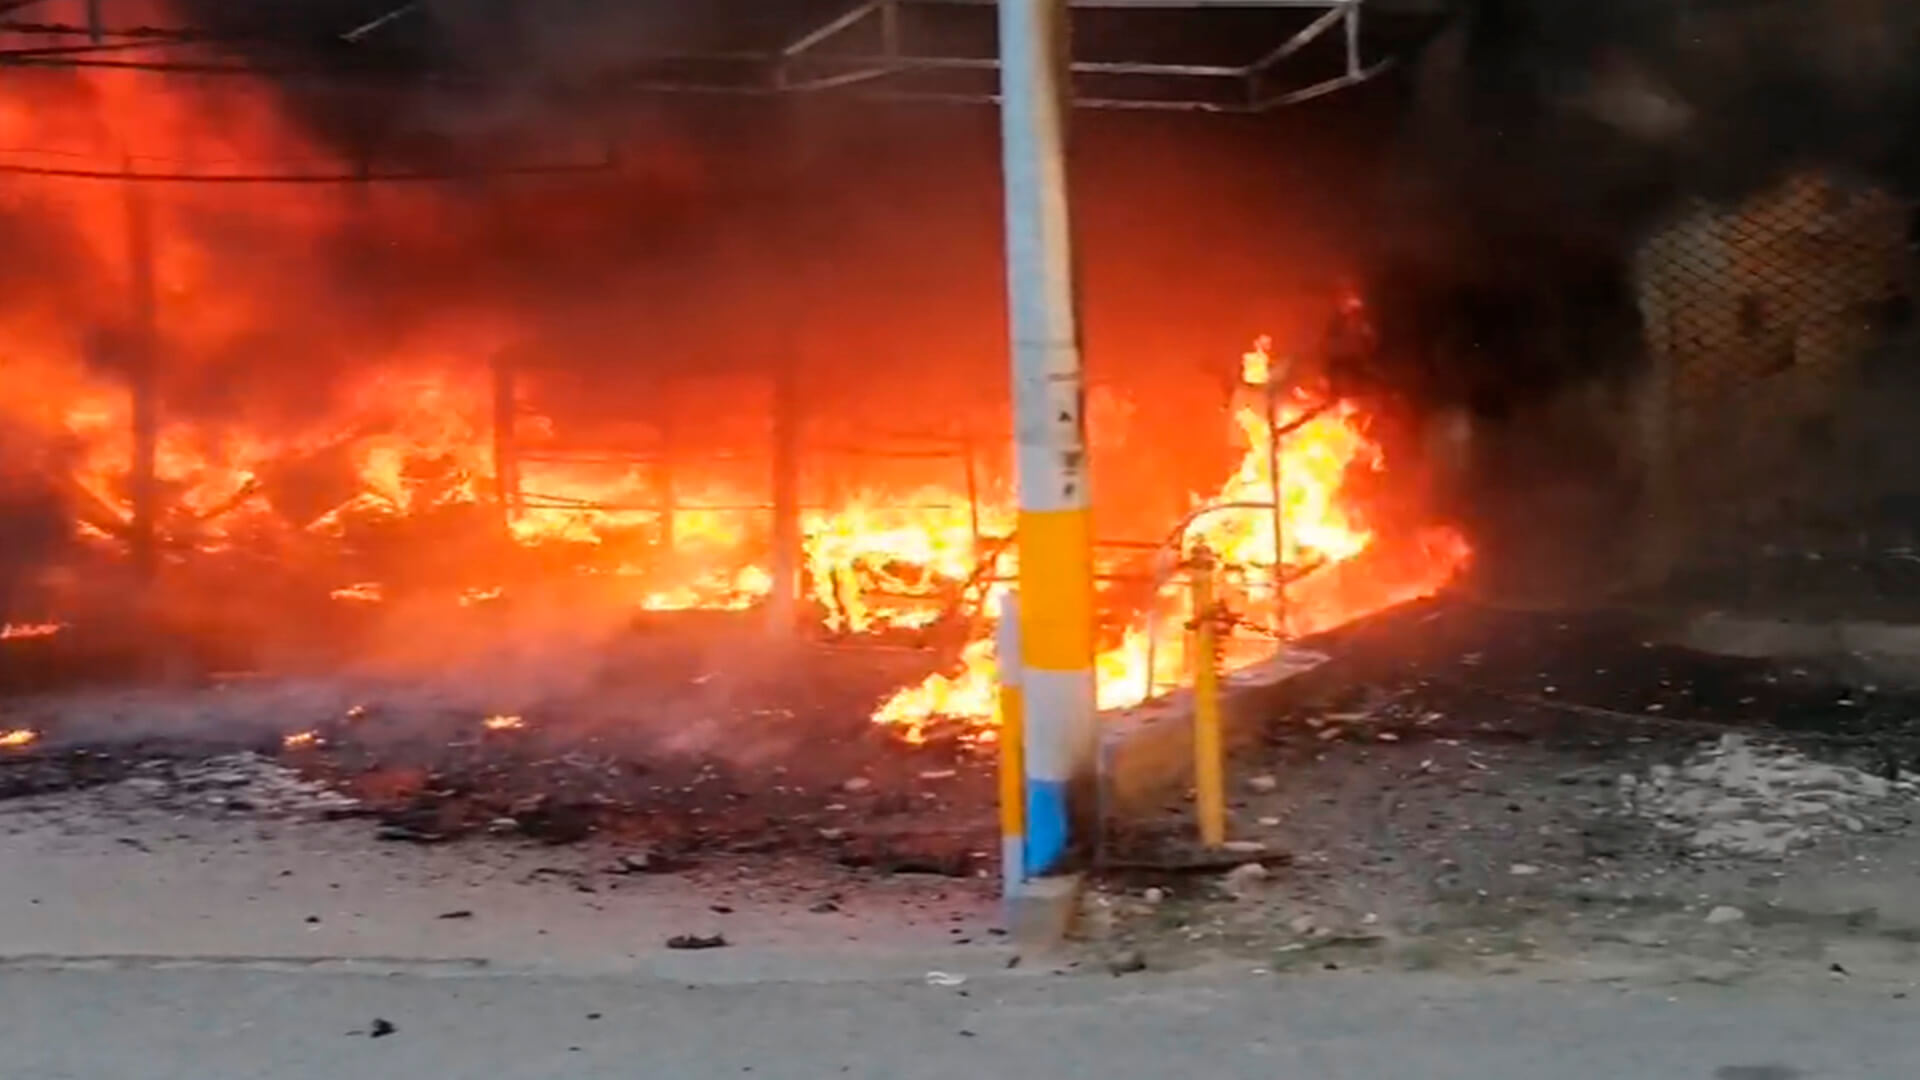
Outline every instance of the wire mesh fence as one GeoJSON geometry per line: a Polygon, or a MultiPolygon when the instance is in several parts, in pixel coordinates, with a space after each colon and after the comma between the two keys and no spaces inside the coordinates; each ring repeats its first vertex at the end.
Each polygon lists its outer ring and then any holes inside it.
{"type": "Polygon", "coordinates": [[[1908,311],[1914,276],[1910,204],[1873,187],[1809,169],[1731,205],[1694,205],[1642,245],[1635,283],[1650,363],[1641,430],[1649,484],[1650,565],[1671,587],[1702,589],[1713,602],[1775,607],[1888,599],[1883,567],[1912,564],[1920,513],[1906,513],[1908,488],[1920,494],[1920,475],[1900,465],[1903,444],[1920,443],[1920,426],[1909,432],[1898,399],[1920,407],[1908,311]]]}

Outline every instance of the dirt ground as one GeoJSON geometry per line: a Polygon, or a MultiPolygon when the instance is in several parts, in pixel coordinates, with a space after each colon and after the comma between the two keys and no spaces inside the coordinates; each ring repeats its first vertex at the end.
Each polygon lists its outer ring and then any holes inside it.
{"type": "MultiPolygon", "coordinates": [[[[409,689],[288,681],[14,700],[9,716],[44,733],[41,742],[0,754],[0,841],[17,897],[8,925],[14,951],[88,951],[186,932],[186,952],[237,948],[255,921],[265,942],[306,911],[318,954],[374,949],[354,921],[405,894],[404,912],[379,922],[459,943],[464,933],[514,939],[530,963],[553,952],[560,915],[515,929],[512,912],[580,909],[579,955],[593,957],[606,930],[650,915],[661,933],[768,933],[789,942],[911,923],[914,934],[982,949],[997,943],[991,761],[954,744],[914,749],[874,736],[863,712],[893,676],[864,659],[837,667],[811,655],[729,676],[733,651],[648,649],[589,680],[511,700],[528,727],[490,734],[483,722],[501,684],[409,689]],[[168,868],[192,917],[147,917],[151,895],[79,926],[40,901],[70,891],[105,898],[128,879],[165,892],[153,868],[168,868]],[[317,742],[288,748],[282,736],[307,730],[317,742]],[[674,679],[640,678],[670,660],[674,679]]],[[[1293,688],[1232,766],[1232,854],[1195,866],[1191,803],[1179,798],[1115,838],[1089,898],[1082,968],[1181,968],[1223,961],[1268,972],[1384,967],[1727,982],[1788,972],[1851,980],[1908,973],[1920,947],[1920,699],[1800,669],[1657,646],[1631,617],[1509,614],[1452,602],[1399,609],[1312,644],[1333,659],[1293,688]]]]}
{"type": "Polygon", "coordinates": [[[1531,968],[1726,981],[1794,967],[1844,979],[1913,963],[1920,938],[1920,759],[1920,699],[1837,681],[1816,671],[1707,656],[1653,644],[1632,617],[1518,614],[1438,603],[1388,614],[1322,643],[1335,658],[1266,722],[1257,744],[1232,762],[1230,869],[1164,870],[1191,854],[1192,806],[1181,799],[1117,839],[1089,907],[1095,950],[1122,967],[1190,964],[1228,957],[1286,971],[1387,967],[1510,971],[1531,968]]]}
{"type": "Polygon", "coordinates": [[[0,702],[0,729],[34,732],[32,743],[0,750],[0,807],[10,800],[103,788],[162,813],[297,814],[359,824],[368,841],[427,847],[466,841],[565,847],[589,842],[650,855],[652,872],[736,856],[811,857],[829,865],[971,878],[991,871],[995,851],[992,758],[952,737],[913,747],[871,723],[867,715],[890,691],[923,675],[930,661],[921,652],[770,643],[763,635],[686,624],[669,631],[627,632],[581,641],[508,635],[427,676],[361,671],[204,679],[197,685],[65,689],[11,696],[0,702]]]}

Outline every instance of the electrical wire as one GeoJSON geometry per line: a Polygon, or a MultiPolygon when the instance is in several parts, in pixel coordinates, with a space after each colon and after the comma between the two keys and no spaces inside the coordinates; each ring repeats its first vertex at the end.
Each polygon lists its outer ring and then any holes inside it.
{"type": "Polygon", "coordinates": [[[231,173],[143,172],[99,170],[0,163],[0,175],[16,175],[92,181],[168,183],[315,185],[381,183],[449,182],[506,178],[595,174],[613,171],[617,166],[612,159],[601,162],[507,167],[484,169],[395,172],[334,173],[231,173]]]}

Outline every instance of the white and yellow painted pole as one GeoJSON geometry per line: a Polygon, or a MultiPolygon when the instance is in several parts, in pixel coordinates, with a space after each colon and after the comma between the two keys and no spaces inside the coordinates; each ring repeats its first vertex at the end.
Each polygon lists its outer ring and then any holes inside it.
{"type": "Polygon", "coordinates": [[[1070,792],[1092,777],[1096,753],[1092,551],[1082,375],[1065,159],[1070,86],[1067,0],[1001,0],[999,7],[1002,136],[1013,398],[1020,512],[1018,521],[1020,638],[1027,780],[1024,872],[1030,877],[1058,869],[1069,848],[1070,792]]]}

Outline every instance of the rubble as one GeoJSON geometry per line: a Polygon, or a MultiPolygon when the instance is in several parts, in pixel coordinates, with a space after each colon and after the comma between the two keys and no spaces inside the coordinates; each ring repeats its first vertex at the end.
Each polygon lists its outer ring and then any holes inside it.
{"type": "Polygon", "coordinates": [[[1228,873],[1222,881],[1222,887],[1230,896],[1244,897],[1257,892],[1259,888],[1270,876],[1268,869],[1262,864],[1255,862],[1241,865],[1228,873]]]}
{"type": "Polygon", "coordinates": [[[608,873],[619,875],[630,875],[671,873],[683,868],[681,863],[650,850],[641,850],[618,856],[607,868],[608,873]]]}
{"type": "Polygon", "coordinates": [[[1746,914],[1742,909],[1729,905],[1719,905],[1709,911],[1704,920],[1708,925],[1724,925],[1741,922],[1746,919],[1746,914]]]}
{"type": "Polygon", "coordinates": [[[1858,832],[1864,828],[1864,817],[1891,800],[1911,801],[1917,787],[1910,781],[1892,781],[1854,768],[1817,761],[1789,748],[1759,742],[1744,735],[1730,734],[1694,754],[1679,766],[1657,765],[1619,788],[1626,810],[1649,821],[1697,853],[1778,859],[1822,836],[1841,831],[1858,832]]]}

